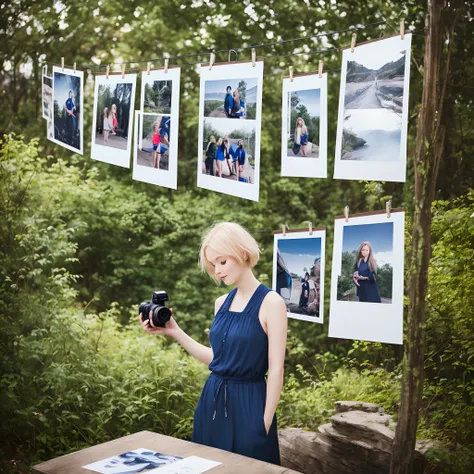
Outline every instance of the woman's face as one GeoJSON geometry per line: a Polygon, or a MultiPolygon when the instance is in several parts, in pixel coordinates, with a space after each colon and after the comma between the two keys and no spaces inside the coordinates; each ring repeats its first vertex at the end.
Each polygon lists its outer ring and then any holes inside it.
{"type": "Polygon", "coordinates": [[[239,92],[236,88],[236,90],[234,90],[233,95],[233,96],[237,101],[240,97],[239,92]]]}
{"type": "Polygon", "coordinates": [[[364,259],[368,257],[370,253],[370,250],[368,246],[366,245],[364,245],[361,250],[361,253],[364,259]]]}
{"type": "Polygon", "coordinates": [[[215,276],[216,274],[225,285],[233,285],[239,280],[245,268],[234,258],[230,256],[221,256],[210,247],[206,247],[206,256],[209,261],[214,267],[215,276]]]}
{"type": "Polygon", "coordinates": [[[297,127],[302,127],[303,125],[303,124],[301,119],[298,119],[297,122],[297,127]]]}
{"type": "Polygon", "coordinates": [[[73,96],[72,92],[69,92],[68,97],[70,98],[74,97],[73,96]]]}

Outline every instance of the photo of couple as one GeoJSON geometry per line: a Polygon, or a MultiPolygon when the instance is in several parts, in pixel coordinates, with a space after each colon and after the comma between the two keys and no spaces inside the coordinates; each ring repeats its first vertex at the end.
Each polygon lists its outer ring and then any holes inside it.
{"type": "Polygon", "coordinates": [[[371,303],[381,303],[390,304],[392,300],[393,260],[392,252],[393,246],[393,223],[386,223],[349,226],[344,227],[342,253],[341,274],[338,280],[337,299],[341,301],[355,301],[371,303]]]}
{"type": "Polygon", "coordinates": [[[76,152],[82,153],[82,72],[77,71],[75,74],[70,74],[68,70],[64,69],[64,72],[58,72],[62,69],[54,67],[53,72],[53,131],[54,141],[76,152]]]}
{"type": "Polygon", "coordinates": [[[288,156],[294,156],[318,158],[319,152],[320,114],[320,89],[292,91],[288,93],[289,108],[287,128],[288,144],[288,148],[287,152],[288,156]]]}
{"type": "Polygon", "coordinates": [[[317,322],[322,322],[323,294],[323,267],[325,230],[314,231],[312,236],[305,232],[295,232],[290,235],[275,234],[274,241],[274,272],[273,287],[286,303],[288,316],[310,321],[318,318],[317,322]]]}
{"type": "Polygon", "coordinates": [[[247,79],[206,81],[205,85],[204,106],[204,116],[208,117],[238,119],[255,119],[256,110],[257,82],[256,78],[247,79]]]}
{"type": "Polygon", "coordinates": [[[238,128],[234,128],[233,122],[227,122],[220,119],[204,119],[203,147],[203,160],[202,173],[207,175],[245,183],[250,183],[254,182],[254,165],[255,131],[253,122],[239,123],[238,128]]]}
{"type": "Polygon", "coordinates": [[[102,84],[98,86],[97,105],[97,115],[95,137],[95,143],[98,144],[123,150],[127,150],[128,146],[128,139],[132,89],[133,85],[130,83],[117,83],[115,84],[102,84]]]}

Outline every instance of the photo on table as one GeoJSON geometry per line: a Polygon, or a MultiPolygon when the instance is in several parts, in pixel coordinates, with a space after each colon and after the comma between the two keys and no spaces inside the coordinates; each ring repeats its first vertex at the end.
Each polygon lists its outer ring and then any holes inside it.
{"type": "Polygon", "coordinates": [[[311,234],[307,232],[278,233],[274,235],[273,277],[272,287],[283,299],[287,307],[287,314],[291,318],[314,322],[323,323],[324,310],[324,277],[325,255],[325,230],[313,230],[311,234]]]}
{"type": "Polygon", "coordinates": [[[403,40],[397,36],[371,42],[356,47],[352,53],[350,49],[343,50],[338,126],[336,144],[335,178],[396,181],[405,181],[406,169],[406,153],[409,91],[411,34],[406,34],[403,40]]]}
{"type": "Polygon", "coordinates": [[[127,74],[122,78],[122,73],[109,73],[109,75],[103,74],[96,75],[95,80],[93,123],[92,135],[91,158],[126,168],[130,167],[131,138],[135,96],[136,74],[127,74]]]}
{"type": "Polygon", "coordinates": [[[114,456],[83,466],[82,468],[97,472],[104,474],[122,474],[150,472],[150,471],[178,461],[184,458],[179,456],[169,455],[142,448],[131,451],[125,452],[121,454],[114,456]]]}
{"type": "Polygon", "coordinates": [[[263,61],[257,61],[254,65],[250,62],[239,62],[228,64],[214,64],[211,69],[208,64],[201,65],[201,80],[200,85],[198,158],[197,183],[199,187],[251,200],[258,201],[259,195],[260,134],[261,126],[262,89],[263,77],[263,61]]]}
{"type": "Polygon", "coordinates": [[[331,285],[331,296],[329,336],[401,344],[403,335],[404,250],[404,212],[396,210],[387,217],[387,212],[350,217],[347,224],[344,218],[336,218],[335,223],[331,285]]]}
{"type": "Polygon", "coordinates": [[[76,153],[83,154],[83,71],[53,66],[53,92],[52,141],[76,153]]]}
{"type": "Polygon", "coordinates": [[[282,176],[327,178],[327,74],[322,74],[320,78],[318,73],[297,76],[283,79],[282,108],[282,139],[281,143],[282,165],[282,176]]]}

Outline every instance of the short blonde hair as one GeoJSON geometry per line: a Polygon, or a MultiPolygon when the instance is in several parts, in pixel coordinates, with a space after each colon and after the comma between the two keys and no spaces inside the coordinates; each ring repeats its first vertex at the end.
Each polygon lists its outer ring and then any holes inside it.
{"type": "Polygon", "coordinates": [[[241,264],[253,268],[258,262],[260,255],[260,250],[256,241],[249,232],[237,223],[227,222],[223,222],[215,225],[206,233],[202,241],[199,259],[202,271],[206,271],[210,277],[214,279],[218,285],[222,281],[215,275],[214,268],[211,262],[207,259],[206,250],[210,248],[220,255],[233,257],[241,264]],[[248,254],[248,260],[244,259],[244,252],[248,254]]]}

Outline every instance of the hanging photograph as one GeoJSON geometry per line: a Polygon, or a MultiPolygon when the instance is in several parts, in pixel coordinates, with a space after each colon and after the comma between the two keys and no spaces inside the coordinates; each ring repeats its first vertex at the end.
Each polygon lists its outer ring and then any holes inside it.
{"type": "Polygon", "coordinates": [[[283,299],[287,307],[288,316],[292,318],[319,323],[323,323],[324,293],[325,238],[326,230],[313,230],[312,235],[307,231],[287,233],[286,234],[278,233],[274,235],[273,274],[272,287],[283,299]]]}
{"type": "Polygon", "coordinates": [[[354,52],[349,49],[343,51],[335,161],[334,178],[361,180],[379,180],[397,182],[404,182],[406,178],[406,160],[411,41],[411,34],[405,34],[403,40],[398,36],[371,42],[355,47],[354,52]]]}
{"type": "Polygon", "coordinates": [[[344,217],[336,218],[334,239],[332,273],[329,336],[335,337],[401,344],[403,335],[403,307],[404,231],[404,212],[392,211],[389,218],[386,213],[380,213],[350,217],[346,224],[344,217]]]}
{"type": "Polygon", "coordinates": [[[52,120],[53,102],[53,79],[45,74],[42,74],[42,115],[44,119],[48,120],[52,120]]]}
{"type": "Polygon", "coordinates": [[[94,106],[92,135],[91,158],[100,161],[127,168],[130,168],[131,137],[135,95],[136,74],[125,74],[123,78],[121,73],[109,73],[109,75],[103,74],[96,74],[95,81],[94,106]]]}
{"type": "Polygon", "coordinates": [[[76,153],[83,154],[83,71],[75,70],[53,66],[53,94],[52,141],[76,153]]]}
{"type": "Polygon", "coordinates": [[[282,176],[323,178],[327,178],[327,74],[322,74],[322,78],[316,73],[294,76],[293,81],[289,78],[283,78],[282,111],[282,176]]]}
{"type": "Polygon", "coordinates": [[[134,150],[134,168],[133,177],[138,180],[175,189],[177,188],[178,141],[179,111],[180,68],[174,67],[166,70],[162,69],[156,69],[142,72],[141,107],[138,140],[134,150]]]}
{"type": "Polygon", "coordinates": [[[170,157],[169,148],[172,142],[167,138],[171,135],[170,128],[170,116],[148,114],[142,118],[142,112],[136,110],[135,115],[135,121],[133,153],[133,170],[132,179],[173,189],[177,189],[177,160],[170,164],[170,157]],[[157,140],[155,133],[160,135],[158,143],[154,144],[157,140]],[[166,140],[169,145],[164,145],[166,140]]]}
{"type": "Polygon", "coordinates": [[[214,64],[210,70],[208,64],[201,65],[198,159],[197,183],[199,187],[256,201],[259,197],[259,169],[263,68],[263,61],[257,61],[253,67],[252,62],[239,62],[228,64],[214,64]]]}

